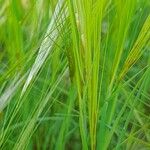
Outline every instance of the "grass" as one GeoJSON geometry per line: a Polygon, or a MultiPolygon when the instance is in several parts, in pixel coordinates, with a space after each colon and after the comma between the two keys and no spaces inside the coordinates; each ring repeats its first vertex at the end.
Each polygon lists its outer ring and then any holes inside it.
{"type": "Polygon", "coordinates": [[[0,104],[0,149],[8,150],[33,149],[51,149],[58,150],[71,149],[76,150],[80,149],[89,150],[146,150],[150,149],[150,110],[150,76],[150,0],[100,0],[32,0],[0,0],[0,104]]]}

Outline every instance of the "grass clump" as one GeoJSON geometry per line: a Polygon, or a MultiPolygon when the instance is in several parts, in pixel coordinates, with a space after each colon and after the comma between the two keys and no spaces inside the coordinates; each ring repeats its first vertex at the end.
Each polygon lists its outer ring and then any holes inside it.
{"type": "Polygon", "coordinates": [[[24,0],[16,0],[0,1],[0,104],[0,149],[12,149],[16,150],[25,149],[52,149],[61,150],[66,149],[103,150],[112,149],[121,150],[150,149],[150,127],[149,123],[150,93],[150,66],[150,4],[149,0],[75,0],[40,0],[36,1],[24,0]]]}

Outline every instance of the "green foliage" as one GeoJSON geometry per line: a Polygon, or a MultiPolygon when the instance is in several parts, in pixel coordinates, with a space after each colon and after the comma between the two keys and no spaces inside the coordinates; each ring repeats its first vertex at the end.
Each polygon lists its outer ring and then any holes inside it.
{"type": "Polygon", "coordinates": [[[32,149],[77,150],[81,149],[86,150],[146,150],[150,149],[150,75],[150,0],[36,0],[0,0],[0,149],[5,150],[13,149],[14,150],[32,149]]]}

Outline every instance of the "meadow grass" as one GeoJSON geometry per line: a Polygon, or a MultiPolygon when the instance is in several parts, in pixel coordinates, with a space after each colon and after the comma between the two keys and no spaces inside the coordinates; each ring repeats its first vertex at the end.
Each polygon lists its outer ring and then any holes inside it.
{"type": "Polygon", "coordinates": [[[32,149],[77,150],[81,149],[86,150],[150,150],[150,87],[150,0],[44,0],[0,0],[0,149],[8,150],[11,149],[15,150],[32,149]]]}

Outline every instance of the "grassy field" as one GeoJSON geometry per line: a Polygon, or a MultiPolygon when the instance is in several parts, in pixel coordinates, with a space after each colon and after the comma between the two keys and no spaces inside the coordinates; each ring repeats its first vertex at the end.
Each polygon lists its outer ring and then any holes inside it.
{"type": "Polygon", "coordinates": [[[85,150],[150,150],[150,0],[0,0],[0,150],[85,150]]]}

